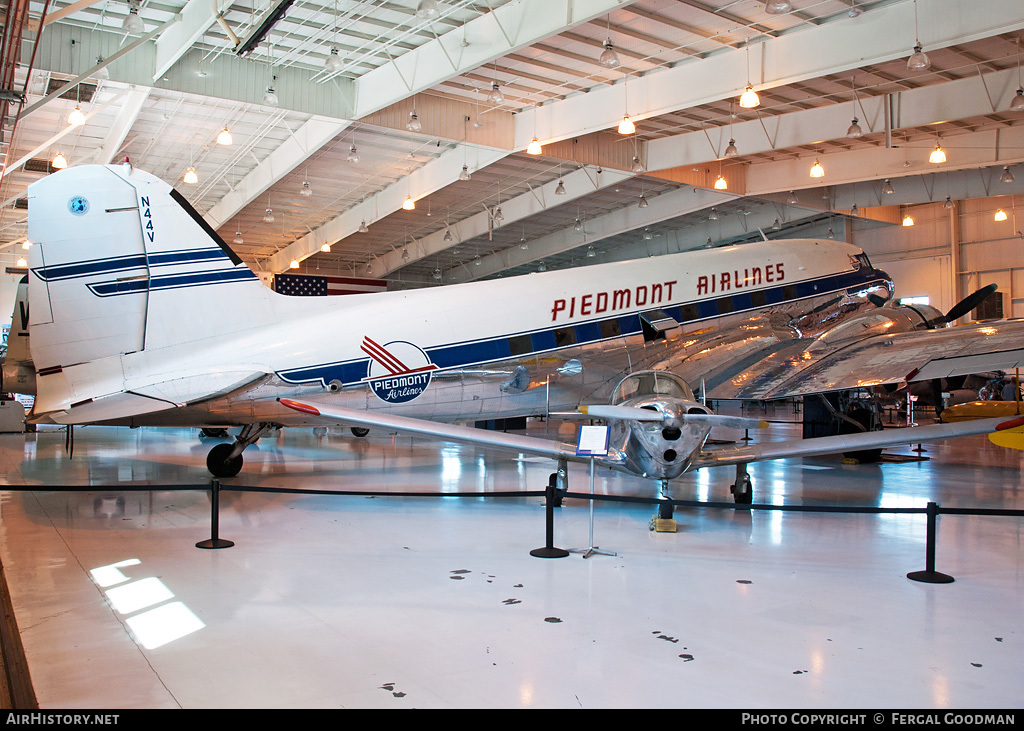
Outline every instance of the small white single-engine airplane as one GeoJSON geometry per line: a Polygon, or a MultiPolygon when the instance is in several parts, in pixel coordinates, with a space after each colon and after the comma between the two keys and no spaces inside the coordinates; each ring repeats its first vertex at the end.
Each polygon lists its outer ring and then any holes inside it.
{"type": "Polygon", "coordinates": [[[686,383],[699,383],[713,399],[764,399],[825,392],[1017,366],[1024,321],[1002,321],[947,328],[990,292],[981,290],[944,315],[933,308],[891,306],[892,283],[856,246],[827,240],[774,241],[476,283],[330,298],[287,297],[269,290],[177,191],[164,182],[127,164],[76,166],[53,174],[29,186],[30,268],[17,301],[9,351],[0,389],[36,395],[30,419],[36,423],[241,428],[233,443],[215,445],[206,461],[211,474],[226,478],[240,473],[243,450],[269,428],[339,423],[358,428],[378,427],[550,456],[561,464],[579,458],[573,445],[458,426],[454,422],[576,412],[611,423],[609,451],[597,463],[659,481],[667,498],[669,481],[700,466],[737,464],[736,501],[750,502],[748,462],[794,455],[820,454],[992,432],[1003,419],[714,449],[704,446],[713,425],[756,427],[757,421],[713,414],[686,383]]]}

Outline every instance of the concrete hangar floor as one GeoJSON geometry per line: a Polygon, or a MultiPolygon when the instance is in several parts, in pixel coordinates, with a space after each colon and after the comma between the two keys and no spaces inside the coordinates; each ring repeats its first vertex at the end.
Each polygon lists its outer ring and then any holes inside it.
{"type": "MultiPolygon", "coordinates": [[[[67,459],[63,431],[0,435],[0,455],[10,490],[0,493],[0,553],[36,696],[42,709],[105,708],[826,708],[1019,708],[1024,695],[1022,519],[1002,516],[939,516],[936,568],[956,579],[943,585],[913,582],[905,574],[925,568],[926,519],[922,514],[839,514],[689,507],[677,509],[678,533],[653,533],[651,504],[599,501],[593,511],[593,542],[588,502],[572,498],[555,511],[554,545],[565,548],[597,546],[615,554],[536,559],[529,550],[545,545],[545,509],[541,497],[487,498],[487,493],[545,487],[552,463],[422,439],[376,434],[357,440],[344,431],[286,430],[247,450],[245,467],[233,486],[305,488],[309,493],[221,492],[219,534],[235,546],[207,551],[195,546],[212,534],[204,459],[210,446],[189,429],[76,428],[73,459],[67,459]],[[312,491],[479,492],[481,497],[338,496],[312,491]],[[44,487],[57,484],[82,488],[64,492],[44,487]]],[[[890,449],[884,464],[846,465],[839,456],[754,464],[755,504],[840,506],[1023,508],[1019,453],[1001,450],[980,437],[927,445],[923,462],[911,448],[890,449]]],[[[680,480],[676,498],[727,502],[734,470],[722,467],[680,480]]],[[[595,492],[652,497],[651,484],[599,470],[595,492]]],[[[757,439],[791,438],[800,431],[796,424],[776,424],[757,439]]],[[[570,490],[589,493],[589,471],[573,466],[570,490]]]]}

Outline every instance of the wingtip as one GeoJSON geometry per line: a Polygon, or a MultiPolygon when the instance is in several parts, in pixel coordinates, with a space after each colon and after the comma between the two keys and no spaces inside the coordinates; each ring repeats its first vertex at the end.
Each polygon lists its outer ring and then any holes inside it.
{"type": "Polygon", "coordinates": [[[1019,417],[997,424],[995,428],[997,431],[1001,431],[1021,426],[1024,426],[1024,417],[1019,417]]]}
{"type": "Polygon", "coordinates": [[[279,403],[291,409],[302,412],[318,416],[320,415],[320,411],[314,407],[310,405],[284,398],[278,398],[279,403]]]}

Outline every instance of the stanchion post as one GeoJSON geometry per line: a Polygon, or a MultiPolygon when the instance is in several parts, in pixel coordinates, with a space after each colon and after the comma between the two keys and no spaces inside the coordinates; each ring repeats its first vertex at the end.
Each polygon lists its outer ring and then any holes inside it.
{"type": "Polygon", "coordinates": [[[555,479],[550,479],[546,488],[545,497],[546,539],[546,546],[531,550],[529,555],[542,558],[561,558],[569,556],[569,551],[559,548],[553,546],[554,515],[555,495],[555,479]]]}
{"type": "Polygon", "coordinates": [[[933,502],[928,502],[926,508],[927,523],[926,544],[926,570],[908,573],[907,577],[912,580],[927,583],[954,583],[954,577],[935,570],[935,548],[937,529],[937,518],[939,505],[933,502]]]}
{"type": "Polygon", "coordinates": [[[219,538],[219,503],[220,481],[216,479],[211,481],[211,538],[197,543],[195,547],[207,549],[217,549],[231,547],[235,544],[231,541],[219,538]]]}

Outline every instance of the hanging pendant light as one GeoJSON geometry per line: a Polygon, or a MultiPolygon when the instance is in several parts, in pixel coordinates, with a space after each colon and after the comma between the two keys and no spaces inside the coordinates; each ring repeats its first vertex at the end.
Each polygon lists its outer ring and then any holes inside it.
{"type": "Polygon", "coordinates": [[[744,108],[750,109],[759,106],[759,96],[752,88],[752,86],[748,85],[739,100],[739,105],[744,108]]]}
{"type": "Polygon", "coordinates": [[[771,229],[776,231],[781,230],[781,226],[780,222],[778,218],[776,218],[773,223],[771,227],[771,229]]]}
{"type": "Polygon", "coordinates": [[[453,240],[453,236],[450,227],[446,226],[445,233],[443,237],[443,241],[447,242],[451,242],[453,240]]]}
{"type": "Polygon", "coordinates": [[[626,135],[636,133],[636,127],[628,115],[625,115],[620,123],[618,127],[618,133],[621,135],[626,135]]]}
{"type": "Polygon", "coordinates": [[[298,269],[300,265],[298,259],[292,259],[289,265],[291,269],[298,269]]]}
{"type": "Polygon", "coordinates": [[[407,130],[415,132],[421,131],[422,125],[418,118],[418,116],[415,111],[412,111],[409,116],[409,120],[406,126],[407,130]]]}
{"type": "Polygon", "coordinates": [[[244,240],[241,231],[237,231],[233,240],[233,244],[243,244],[244,240]]]}
{"type": "Polygon", "coordinates": [[[943,207],[946,209],[951,209],[955,206],[954,205],[949,194],[947,196],[944,203],[943,202],[943,207]]]}
{"type": "Polygon", "coordinates": [[[1009,111],[1014,112],[1024,112],[1024,88],[1018,88],[1018,89],[1009,106],[1009,111]]]}
{"type": "Polygon", "coordinates": [[[709,217],[709,221],[710,220],[714,221],[719,219],[719,215],[716,208],[712,207],[710,211],[709,217]]]}
{"type": "Polygon", "coordinates": [[[347,161],[351,163],[359,163],[359,158],[356,146],[352,143],[347,157],[347,161]]]}
{"type": "Polygon", "coordinates": [[[62,152],[58,152],[51,161],[51,166],[56,169],[64,169],[68,167],[68,162],[66,158],[62,152]]]}
{"type": "Polygon", "coordinates": [[[224,146],[229,146],[233,144],[233,138],[227,126],[218,134],[217,143],[224,146]]]}
{"type": "Polygon", "coordinates": [[[272,223],[276,220],[272,209],[268,207],[265,212],[263,219],[262,219],[264,223],[272,223]]]}
{"type": "Polygon", "coordinates": [[[324,68],[327,73],[336,73],[341,71],[344,66],[344,62],[340,56],[337,48],[332,46],[328,56],[325,61],[324,68]]]}
{"type": "Polygon", "coordinates": [[[432,20],[438,17],[441,11],[439,4],[434,0],[420,0],[417,6],[415,13],[418,18],[425,20],[432,20]]]}
{"type": "Polygon", "coordinates": [[[905,215],[902,221],[902,226],[906,227],[910,227],[914,225],[914,220],[909,213],[905,215]]]}
{"type": "Polygon", "coordinates": [[[533,155],[540,155],[542,152],[542,147],[538,140],[535,136],[527,147],[526,150],[527,153],[533,155]]]}
{"type": "Polygon", "coordinates": [[[946,156],[940,145],[937,142],[935,149],[931,153],[929,157],[929,162],[933,164],[940,164],[946,162],[946,156]]]}
{"type": "Polygon", "coordinates": [[[648,208],[649,204],[644,193],[642,193],[639,199],[638,208],[648,208]]]}
{"type": "Polygon", "coordinates": [[[306,197],[310,197],[312,194],[312,190],[310,185],[308,181],[304,180],[302,184],[299,192],[300,196],[306,197]]]}
{"type": "Polygon", "coordinates": [[[852,208],[850,212],[850,216],[856,217],[860,216],[860,210],[856,203],[855,203],[852,208]]]}
{"type": "Polygon", "coordinates": [[[324,253],[330,253],[331,251],[331,246],[329,243],[325,243],[320,246],[320,251],[324,253]]]}
{"type": "Polygon", "coordinates": [[[497,81],[494,81],[490,92],[487,98],[492,104],[499,104],[503,103],[505,98],[501,90],[497,81]]]}
{"type": "Polygon", "coordinates": [[[556,187],[555,191],[554,191],[556,195],[566,195],[566,190],[563,182],[560,178],[556,187]]]}
{"type": "Polygon", "coordinates": [[[183,177],[183,182],[187,184],[193,185],[198,183],[198,175],[193,167],[189,167],[186,171],[183,177]]]}
{"type": "Polygon", "coordinates": [[[19,257],[16,263],[16,266],[22,268],[27,267],[27,260],[23,257],[19,257]]]}
{"type": "Polygon", "coordinates": [[[501,208],[499,204],[496,208],[493,215],[493,220],[495,224],[499,224],[503,222],[504,218],[501,208]]]}
{"type": "Polygon", "coordinates": [[[403,210],[411,211],[415,209],[415,203],[411,197],[412,196],[408,196],[405,200],[402,205],[403,210]]]}
{"type": "Polygon", "coordinates": [[[620,65],[620,60],[615,50],[612,42],[610,38],[607,38],[603,45],[604,49],[599,58],[600,65],[610,68],[614,68],[620,65]]]}
{"type": "Polygon", "coordinates": [[[135,35],[142,34],[145,29],[145,25],[139,15],[139,0],[130,0],[129,5],[129,12],[122,24],[122,29],[127,33],[135,35]]]}
{"type": "Polygon", "coordinates": [[[1002,209],[998,209],[994,215],[994,221],[999,222],[1007,220],[1008,217],[1006,212],[1002,209]]]}
{"type": "Polygon", "coordinates": [[[1000,182],[1005,183],[1013,183],[1015,179],[1008,166],[1004,166],[1003,171],[1000,177],[1000,182]]]}
{"type": "Polygon", "coordinates": [[[367,223],[363,219],[358,229],[358,233],[367,233],[369,230],[367,223]]]}
{"type": "Polygon", "coordinates": [[[79,105],[76,104],[76,106],[72,112],[68,115],[68,124],[73,127],[83,125],[85,122],[85,116],[79,105]]]}
{"type": "Polygon", "coordinates": [[[895,191],[889,179],[885,179],[881,190],[883,194],[890,195],[894,194],[895,191]]]}
{"type": "Polygon", "coordinates": [[[721,173],[717,178],[714,183],[714,188],[717,190],[728,190],[728,185],[726,180],[721,173]]]}
{"type": "Polygon", "coordinates": [[[914,47],[913,52],[908,59],[907,64],[908,70],[917,72],[924,71],[930,68],[931,62],[927,55],[923,52],[923,48],[919,42],[914,47]]]}
{"type": "Polygon", "coordinates": [[[738,149],[736,146],[734,139],[730,139],[729,144],[724,152],[724,156],[729,158],[738,156],[738,149]]]}
{"type": "Polygon", "coordinates": [[[270,106],[276,106],[279,104],[279,100],[273,85],[267,86],[267,89],[263,101],[264,104],[270,106]]]}
{"type": "Polygon", "coordinates": [[[459,175],[459,181],[468,181],[471,179],[471,175],[466,164],[464,164],[461,171],[459,175]]]}
{"type": "Polygon", "coordinates": [[[645,169],[638,156],[634,155],[632,160],[631,171],[634,173],[644,173],[645,169]]]}
{"type": "Polygon", "coordinates": [[[815,178],[819,178],[824,177],[825,173],[823,168],[817,159],[814,164],[810,170],[810,177],[815,178]]]}
{"type": "Polygon", "coordinates": [[[858,118],[854,117],[847,131],[846,136],[852,138],[857,138],[861,137],[863,133],[862,129],[859,125],[858,118]]]}
{"type": "Polygon", "coordinates": [[[787,200],[788,204],[793,205],[798,204],[799,200],[795,192],[796,191],[790,191],[787,200]]]}
{"type": "Polygon", "coordinates": [[[793,10],[791,3],[786,0],[770,0],[765,3],[765,12],[770,15],[779,15],[789,13],[793,10]]]}

